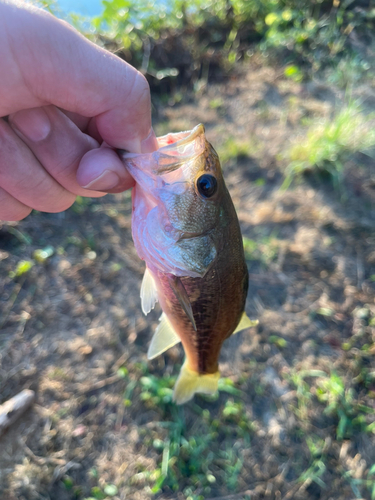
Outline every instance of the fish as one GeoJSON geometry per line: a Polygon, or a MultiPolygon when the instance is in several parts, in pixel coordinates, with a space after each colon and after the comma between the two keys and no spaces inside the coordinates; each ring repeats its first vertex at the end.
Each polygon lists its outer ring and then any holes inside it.
{"type": "Polygon", "coordinates": [[[245,260],[242,237],[236,212],[232,200],[225,184],[218,155],[206,138],[204,125],[200,124],[191,130],[177,133],[171,133],[158,138],[159,150],[148,154],[136,154],[120,152],[124,165],[135,180],[135,186],[132,192],[132,236],[138,256],[146,262],[146,268],[140,291],[142,311],[147,315],[159,300],[163,312],[148,349],[148,358],[153,359],[181,341],[186,357],[174,388],[173,399],[178,404],[186,403],[197,393],[216,394],[220,375],[218,366],[220,352],[224,341],[234,333],[255,325],[244,312],[248,288],[248,272],[245,260]]]}

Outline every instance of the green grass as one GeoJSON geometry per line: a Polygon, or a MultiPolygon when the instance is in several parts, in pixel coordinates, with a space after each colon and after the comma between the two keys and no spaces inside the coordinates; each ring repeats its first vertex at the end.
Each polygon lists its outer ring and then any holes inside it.
{"type": "Polygon", "coordinates": [[[267,268],[273,262],[277,259],[279,252],[279,244],[274,234],[269,235],[271,236],[262,236],[254,240],[243,236],[243,243],[246,261],[259,261],[263,267],[267,268]]]}
{"type": "Polygon", "coordinates": [[[153,429],[143,429],[143,441],[149,451],[156,451],[158,455],[156,468],[152,470],[140,470],[129,480],[132,485],[148,484],[152,493],[157,494],[163,491],[183,491],[186,500],[199,500],[210,494],[214,484],[218,483],[223,484],[230,490],[234,491],[243,468],[243,459],[241,450],[233,449],[233,440],[241,439],[248,448],[253,430],[253,425],[247,416],[245,406],[242,400],[243,394],[230,379],[221,379],[219,383],[219,392],[224,392],[229,395],[218,411],[214,411],[204,408],[207,402],[214,403],[218,401],[219,395],[211,396],[197,396],[187,407],[175,405],[172,400],[172,390],[176,377],[169,375],[158,377],[145,373],[137,382],[137,393],[145,408],[157,412],[160,418],[153,429]],[[193,419],[191,412],[196,415],[193,419]]]}
{"type": "Polygon", "coordinates": [[[325,404],[324,413],[335,418],[337,422],[336,429],[336,438],[339,442],[345,438],[350,438],[355,432],[362,431],[367,431],[371,432],[372,429],[371,424],[367,424],[367,415],[375,415],[375,410],[361,403],[356,396],[352,388],[346,388],[343,378],[333,371],[329,377],[321,378],[317,383],[316,395],[319,402],[325,404]]]}
{"type": "Polygon", "coordinates": [[[299,138],[291,147],[286,156],[290,162],[285,172],[286,178],[283,184],[283,188],[289,187],[293,180],[306,173],[329,175],[336,186],[339,186],[344,169],[345,163],[354,153],[367,152],[375,146],[374,114],[364,115],[360,106],[356,103],[350,103],[330,119],[320,119],[312,122],[304,138],[299,138]]]}
{"type": "Polygon", "coordinates": [[[240,159],[248,158],[255,149],[254,146],[251,139],[248,140],[238,139],[234,137],[229,137],[223,144],[218,147],[218,153],[222,166],[225,167],[225,165],[231,162],[236,161],[240,159]]]}

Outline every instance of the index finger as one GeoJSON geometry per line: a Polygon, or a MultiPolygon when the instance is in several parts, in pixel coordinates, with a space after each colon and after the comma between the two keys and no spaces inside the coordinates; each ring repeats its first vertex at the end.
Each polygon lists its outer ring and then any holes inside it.
{"type": "Polygon", "coordinates": [[[21,110],[51,104],[87,117],[95,117],[96,126],[104,141],[113,147],[126,149],[133,152],[152,151],[157,148],[157,143],[151,127],[151,106],[149,86],[144,76],[129,64],[89,41],[68,24],[41,10],[31,6],[0,2],[0,45],[2,49],[2,77],[0,81],[0,95],[7,96],[0,103],[0,117],[21,110]]]}

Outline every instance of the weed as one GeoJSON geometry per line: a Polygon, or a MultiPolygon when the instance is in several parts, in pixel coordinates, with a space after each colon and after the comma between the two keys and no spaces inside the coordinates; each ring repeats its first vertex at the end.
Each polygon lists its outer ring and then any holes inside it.
{"type": "Polygon", "coordinates": [[[326,470],[326,465],[322,459],[315,459],[310,466],[306,471],[302,473],[298,480],[299,481],[305,483],[309,483],[314,482],[322,488],[326,488],[326,485],[321,478],[326,470]]]}
{"type": "Polygon", "coordinates": [[[286,170],[286,178],[283,184],[283,188],[287,188],[295,178],[307,172],[315,174],[326,175],[330,177],[337,188],[340,186],[344,165],[351,155],[358,152],[364,152],[375,146],[375,130],[373,126],[374,118],[373,114],[364,115],[360,106],[356,103],[350,103],[331,119],[324,119],[313,122],[308,131],[305,139],[301,139],[292,146],[287,155],[291,161],[286,170]]]}
{"type": "Polygon", "coordinates": [[[308,378],[322,377],[326,376],[325,372],[318,370],[305,370],[299,371],[295,370],[287,377],[289,382],[293,384],[296,389],[296,398],[297,396],[298,407],[294,409],[295,413],[300,420],[305,421],[308,419],[308,412],[312,395],[310,387],[306,380],[308,378]]]}
{"type": "Polygon", "coordinates": [[[172,403],[173,390],[172,388],[175,382],[175,377],[168,376],[160,377],[156,377],[152,375],[145,376],[140,379],[141,389],[140,397],[147,407],[152,408],[157,408],[162,411],[163,415],[167,413],[171,406],[175,406],[172,403]]]}
{"type": "Polygon", "coordinates": [[[358,402],[355,398],[354,390],[351,388],[346,388],[344,381],[337,373],[332,372],[329,377],[325,377],[317,381],[316,395],[319,401],[327,405],[324,411],[327,415],[334,416],[338,421],[336,431],[336,437],[339,440],[352,436],[355,431],[367,429],[366,418],[367,414],[375,414],[373,409],[358,402]]]}
{"type": "MultiPolygon", "coordinates": [[[[220,410],[212,411],[203,408],[196,402],[191,403],[190,408],[177,406],[172,401],[172,388],[176,377],[167,375],[161,378],[146,373],[139,379],[140,397],[146,407],[158,411],[161,415],[162,421],[157,423],[157,432],[145,429],[145,433],[150,435],[150,440],[145,439],[159,454],[156,468],[150,471],[141,470],[131,480],[132,484],[145,481],[149,483],[153,494],[159,493],[163,490],[183,491],[186,498],[199,498],[202,491],[207,496],[219,476],[229,489],[235,489],[238,477],[243,468],[243,459],[240,451],[232,447],[233,438],[240,439],[249,444],[253,427],[246,413],[244,404],[240,398],[244,395],[229,378],[220,379],[218,392],[224,392],[231,395],[220,410]],[[198,419],[192,417],[191,412],[200,415],[198,419]]],[[[204,402],[209,396],[201,395],[200,400],[204,402]]],[[[219,396],[213,398],[217,401],[219,396]]]]}

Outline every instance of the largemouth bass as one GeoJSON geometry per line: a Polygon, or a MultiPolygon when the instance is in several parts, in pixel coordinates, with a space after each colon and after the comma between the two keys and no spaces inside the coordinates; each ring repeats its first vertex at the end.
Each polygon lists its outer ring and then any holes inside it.
{"type": "Polygon", "coordinates": [[[159,299],[163,313],[148,350],[148,358],[152,359],[181,341],[186,355],[186,359],[174,388],[174,399],[177,404],[185,403],[197,392],[212,394],[216,392],[220,375],[218,369],[219,354],[224,341],[235,332],[254,325],[245,314],[244,310],[248,286],[248,273],[245,261],[241,233],[235,209],[223,178],[218,155],[206,139],[203,125],[199,125],[191,131],[169,134],[158,139],[160,148],[154,153],[137,155],[128,153],[120,153],[125,165],[137,183],[132,194],[133,211],[132,218],[133,238],[138,255],[147,263],[141,289],[142,310],[147,315],[159,299]]]}

